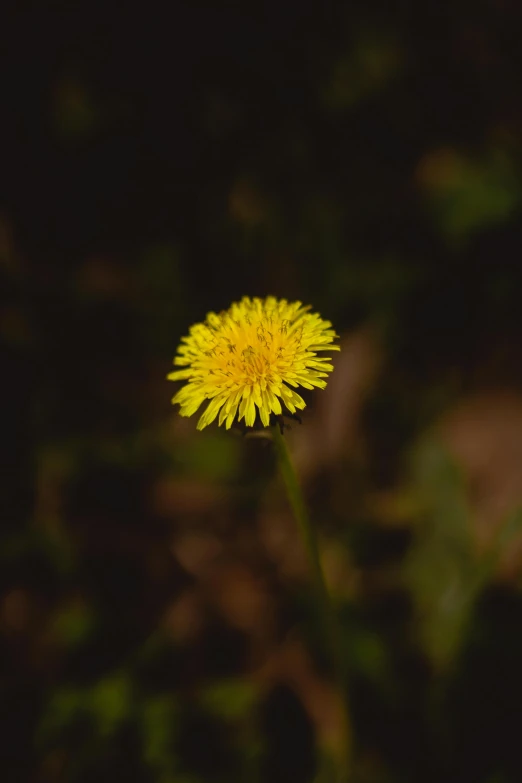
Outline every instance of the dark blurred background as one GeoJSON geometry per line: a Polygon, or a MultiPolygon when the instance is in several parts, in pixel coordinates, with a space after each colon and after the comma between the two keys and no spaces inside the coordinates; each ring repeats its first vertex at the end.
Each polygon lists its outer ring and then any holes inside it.
{"type": "Polygon", "coordinates": [[[169,405],[175,387],[164,380],[179,340],[192,324],[246,294],[301,299],[334,323],[343,344],[327,391],[312,394],[302,422],[287,433],[320,537],[328,579],[342,618],[354,747],[353,783],[519,783],[522,779],[522,622],[521,565],[522,437],[521,6],[516,0],[319,3],[184,2],[170,5],[6,2],[1,30],[2,109],[0,249],[2,372],[2,524],[0,559],[0,778],[7,783],[325,782],[340,741],[339,705],[301,545],[279,480],[270,444],[212,427],[200,434],[169,405]]]}

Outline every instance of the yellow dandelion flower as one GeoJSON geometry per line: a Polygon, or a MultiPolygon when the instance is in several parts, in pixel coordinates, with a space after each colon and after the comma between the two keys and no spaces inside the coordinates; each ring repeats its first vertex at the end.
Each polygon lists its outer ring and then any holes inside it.
{"type": "Polygon", "coordinates": [[[306,405],[302,397],[290,387],[323,388],[327,385],[325,379],[333,369],[330,358],[319,357],[318,352],[340,350],[332,341],[337,337],[330,322],[324,320],[300,302],[291,303],[271,296],[264,299],[245,297],[219,314],[212,312],[208,314],[205,322],[193,325],[178,349],[174,364],[184,367],[166,376],[172,381],[188,381],[172,399],[172,403],[179,404],[181,416],[192,416],[206,400],[210,400],[196,427],[201,430],[215,420],[219,413],[219,424],[230,428],[236,416],[250,427],[254,426],[258,412],[262,423],[266,427],[270,422],[270,414],[282,415],[284,405],[292,414],[306,405]]]}

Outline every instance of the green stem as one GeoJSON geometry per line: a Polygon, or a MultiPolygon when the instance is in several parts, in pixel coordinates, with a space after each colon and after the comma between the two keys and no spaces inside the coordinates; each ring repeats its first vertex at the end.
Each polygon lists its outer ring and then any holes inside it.
{"type": "Polygon", "coordinates": [[[343,707],[343,732],[345,739],[340,782],[347,783],[349,776],[351,737],[351,729],[348,709],[346,676],[341,644],[341,630],[336,612],[327,585],[321,562],[317,536],[315,529],[311,522],[299,482],[286,441],[278,426],[274,426],[272,430],[279,465],[286,489],[289,501],[293,510],[311,567],[322,619],[324,632],[328,645],[332,664],[341,694],[343,707]]]}

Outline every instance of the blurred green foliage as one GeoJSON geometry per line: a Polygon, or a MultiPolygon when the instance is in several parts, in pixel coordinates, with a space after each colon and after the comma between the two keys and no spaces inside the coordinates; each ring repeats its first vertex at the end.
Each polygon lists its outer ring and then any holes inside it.
{"type": "Polygon", "coordinates": [[[435,218],[439,221],[441,230],[452,240],[460,240],[468,238],[485,227],[504,222],[517,211],[520,201],[520,183],[515,171],[514,162],[505,148],[489,150],[486,158],[480,161],[467,160],[454,151],[448,150],[436,152],[424,162],[421,174],[421,180],[432,203],[431,208],[435,218]]]}
{"type": "Polygon", "coordinates": [[[180,3],[167,10],[79,2],[66,7],[9,4],[1,64],[6,75],[3,182],[5,194],[0,215],[0,335],[3,351],[2,523],[0,552],[0,779],[9,783],[80,783],[126,781],[149,783],[326,783],[332,779],[338,724],[321,627],[269,443],[215,428],[201,434],[170,407],[171,387],[165,380],[176,346],[191,324],[245,294],[301,298],[333,322],[344,343],[328,392],[311,398],[302,427],[289,432],[320,535],[342,627],[354,739],[354,783],[519,783],[522,637],[518,407],[505,406],[499,391],[509,389],[520,406],[522,321],[520,92],[519,9],[514,2],[407,3],[377,1],[332,4],[310,11],[306,5],[180,3]],[[457,454],[463,425],[439,423],[482,392],[507,424],[480,413],[465,432],[466,449],[457,454]],[[497,431],[496,451],[481,436],[497,431]]]}

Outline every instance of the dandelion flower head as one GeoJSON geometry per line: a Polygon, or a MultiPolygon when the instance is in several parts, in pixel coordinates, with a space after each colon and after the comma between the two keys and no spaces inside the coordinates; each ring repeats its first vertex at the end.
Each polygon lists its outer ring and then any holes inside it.
{"type": "Polygon", "coordinates": [[[310,307],[269,296],[265,299],[245,297],[220,313],[209,312],[204,323],[197,323],[190,328],[189,335],[183,338],[173,362],[181,368],[166,376],[172,381],[187,381],[171,400],[180,405],[181,416],[192,416],[207,399],[208,403],[196,426],[201,430],[219,417],[218,424],[230,428],[236,417],[250,427],[254,426],[258,415],[264,427],[270,425],[270,414],[282,415],[284,406],[292,415],[307,404],[295,389],[301,386],[307,389],[325,388],[327,375],[334,369],[329,359],[318,352],[340,350],[333,342],[337,336],[330,322],[324,320],[317,314],[309,312],[310,307]]]}

